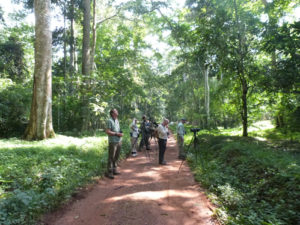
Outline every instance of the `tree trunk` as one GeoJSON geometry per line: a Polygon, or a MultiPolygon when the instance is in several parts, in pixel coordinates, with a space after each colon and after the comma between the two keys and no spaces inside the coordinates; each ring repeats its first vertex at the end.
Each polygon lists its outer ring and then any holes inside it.
{"type": "Polygon", "coordinates": [[[247,108],[248,108],[247,104],[248,84],[247,79],[245,75],[244,62],[244,56],[246,51],[245,48],[245,37],[243,27],[241,27],[240,21],[236,0],[234,0],[235,20],[237,30],[238,38],[238,54],[236,58],[237,58],[237,73],[239,77],[241,87],[242,91],[242,97],[241,95],[242,101],[242,106],[241,113],[243,128],[243,136],[246,137],[248,136],[248,131],[247,133],[248,127],[248,113],[247,108]]]}
{"type": "Polygon", "coordinates": [[[63,62],[64,64],[63,69],[64,81],[66,81],[67,65],[67,45],[66,28],[66,6],[64,3],[63,8],[64,6],[63,13],[64,26],[63,33],[63,43],[64,41],[63,47],[63,51],[64,57],[63,62]]]}
{"type": "Polygon", "coordinates": [[[75,70],[75,56],[74,39],[74,0],[71,0],[70,24],[71,24],[70,27],[70,76],[73,77],[75,70]]]}
{"type": "Polygon", "coordinates": [[[90,0],[85,0],[83,1],[84,7],[84,12],[83,31],[83,36],[82,55],[82,74],[86,76],[89,76],[90,74],[90,16],[91,11],[90,6],[90,0]]]}
{"type": "Polygon", "coordinates": [[[210,123],[209,125],[210,119],[210,95],[209,78],[208,76],[209,72],[209,66],[205,66],[204,71],[204,76],[205,80],[204,78],[205,84],[205,104],[206,118],[206,122],[208,129],[210,125],[210,123]]]}
{"type": "Polygon", "coordinates": [[[248,108],[247,104],[247,100],[248,86],[246,80],[244,79],[242,83],[242,115],[243,131],[243,136],[246,137],[248,136],[248,131],[247,133],[248,125],[248,112],[247,108],[248,108]]]}
{"type": "Polygon", "coordinates": [[[83,82],[82,111],[82,131],[89,130],[90,126],[90,116],[89,103],[89,99],[87,95],[86,96],[86,92],[89,92],[90,86],[90,33],[90,21],[91,17],[90,15],[91,11],[90,4],[90,0],[85,0],[83,1],[84,7],[84,12],[83,31],[83,35],[82,56],[82,66],[83,82]]]}
{"type": "Polygon", "coordinates": [[[94,67],[94,61],[95,51],[97,35],[96,30],[96,0],[93,0],[93,15],[92,32],[92,44],[91,49],[90,66],[90,71],[93,71],[94,67]]]}
{"type": "Polygon", "coordinates": [[[39,0],[34,0],[35,20],[35,34],[36,38],[35,43],[35,57],[34,78],[32,102],[31,108],[30,119],[29,123],[24,134],[24,138],[28,140],[40,140],[51,137],[55,135],[53,128],[52,121],[52,76],[51,72],[52,60],[52,36],[50,28],[50,8],[51,0],[45,0],[43,1],[39,0]]]}

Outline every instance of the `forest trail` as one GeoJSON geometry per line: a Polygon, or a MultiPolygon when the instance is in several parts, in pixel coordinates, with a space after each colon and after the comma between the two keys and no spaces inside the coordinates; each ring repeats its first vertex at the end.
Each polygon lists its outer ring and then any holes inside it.
{"type": "Polygon", "coordinates": [[[182,161],[177,159],[178,151],[175,138],[171,135],[168,141],[165,157],[168,165],[158,165],[158,148],[153,139],[151,142],[151,151],[144,152],[139,152],[138,156],[134,158],[130,157],[120,163],[120,169],[121,175],[115,176],[114,180],[103,178],[83,192],[78,194],[72,202],[55,212],[45,216],[43,219],[43,224],[50,225],[213,225],[217,224],[212,218],[212,213],[213,205],[209,202],[200,186],[194,180],[193,175],[185,162],[182,166],[179,173],[177,173],[182,161]]]}

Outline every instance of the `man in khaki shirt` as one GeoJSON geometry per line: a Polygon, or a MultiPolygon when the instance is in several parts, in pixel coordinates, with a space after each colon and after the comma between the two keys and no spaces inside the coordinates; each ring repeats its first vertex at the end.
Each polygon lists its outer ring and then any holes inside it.
{"type": "Polygon", "coordinates": [[[111,179],[114,179],[114,175],[119,175],[120,173],[117,169],[117,164],[120,154],[122,142],[122,139],[123,133],[121,132],[119,122],[117,118],[118,116],[118,112],[116,109],[112,109],[111,111],[110,109],[110,119],[108,119],[107,123],[106,130],[105,130],[108,136],[108,140],[109,144],[108,149],[109,151],[108,156],[107,169],[106,176],[111,179]]]}

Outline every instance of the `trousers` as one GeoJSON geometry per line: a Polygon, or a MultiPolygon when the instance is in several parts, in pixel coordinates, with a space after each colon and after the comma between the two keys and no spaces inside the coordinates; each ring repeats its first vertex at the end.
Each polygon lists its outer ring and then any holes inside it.
{"type": "Polygon", "coordinates": [[[167,139],[160,139],[160,137],[158,141],[159,147],[159,163],[162,163],[164,160],[164,156],[166,149],[167,139]]]}
{"type": "Polygon", "coordinates": [[[117,170],[117,163],[120,155],[122,142],[112,142],[110,143],[109,144],[109,151],[108,155],[107,170],[108,173],[111,174],[117,170]]]}

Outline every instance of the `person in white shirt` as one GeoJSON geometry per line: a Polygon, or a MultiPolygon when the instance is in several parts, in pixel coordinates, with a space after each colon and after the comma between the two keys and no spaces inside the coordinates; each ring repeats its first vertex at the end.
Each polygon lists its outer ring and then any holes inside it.
{"type": "Polygon", "coordinates": [[[157,129],[158,136],[159,152],[159,164],[161,165],[165,165],[167,164],[165,160],[164,161],[164,156],[166,149],[168,134],[169,134],[168,129],[169,120],[165,118],[164,117],[162,124],[159,125],[157,129]]]}
{"type": "Polygon", "coordinates": [[[137,156],[137,142],[139,134],[139,130],[137,125],[137,121],[134,117],[133,121],[130,126],[131,142],[131,150],[132,148],[131,153],[134,158],[135,157],[137,156]]]}

